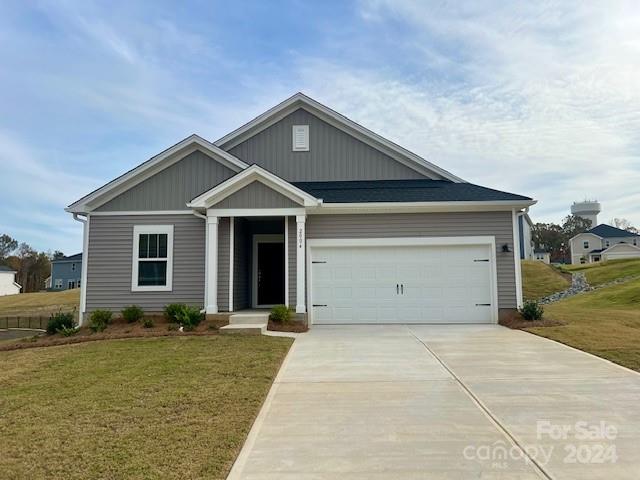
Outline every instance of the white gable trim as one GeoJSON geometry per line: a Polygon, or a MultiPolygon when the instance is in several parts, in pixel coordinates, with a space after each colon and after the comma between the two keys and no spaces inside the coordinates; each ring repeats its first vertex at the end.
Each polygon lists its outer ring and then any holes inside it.
{"type": "Polygon", "coordinates": [[[607,253],[618,248],[627,247],[629,247],[640,252],[640,248],[639,247],[632,244],[624,243],[617,243],[602,251],[598,253],[601,254],[607,253]]]}
{"type": "Polygon", "coordinates": [[[247,186],[255,181],[258,181],[295,202],[303,206],[316,206],[321,204],[322,200],[316,198],[287,182],[279,177],[256,165],[253,165],[240,173],[216,186],[200,195],[187,204],[187,207],[199,209],[209,208],[225,198],[247,186]]]}
{"type": "Polygon", "coordinates": [[[238,172],[248,168],[248,164],[195,134],[185,139],[93,192],[68,206],[65,210],[72,213],[85,213],[91,211],[161,171],[176,163],[189,154],[199,150],[209,155],[232,170],[238,172]]]}
{"type": "Polygon", "coordinates": [[[325,106],[301,93],[296,94],[225,136],[216,141],[215,145],[228,150],[245,140],[269,127],[299,108],[304,109],[335,127],[349,134],[407,166],[432,179],[442,178],[456,182],[464,182],[464,180],[439,167],[410,151],[369,130],[337,112],[325,106]]]}

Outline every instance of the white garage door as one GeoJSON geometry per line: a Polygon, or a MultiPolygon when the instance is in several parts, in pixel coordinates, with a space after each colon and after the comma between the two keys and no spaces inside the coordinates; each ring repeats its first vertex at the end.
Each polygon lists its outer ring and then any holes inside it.
{"type": "Polygon", "coordinates": [[[403,323],[494,323],[492,251],[490,245],[468,245],[448,246],[361,246],[311,247],[311,295],[312,321],[316,324],[403,323]]]}

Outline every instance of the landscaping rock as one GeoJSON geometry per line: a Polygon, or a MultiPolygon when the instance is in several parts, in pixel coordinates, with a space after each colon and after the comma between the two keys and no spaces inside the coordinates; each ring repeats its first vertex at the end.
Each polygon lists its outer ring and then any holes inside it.
{"type": "Polygon", "coordinates": [[[564,291],[558,292],[543,298],[538,302],[541,304],[547,304],[555,302],[593,289],[588,283],[584,274],[585,273],[578,272],[572,274],[572,283],[570,287],[564,291]]]}

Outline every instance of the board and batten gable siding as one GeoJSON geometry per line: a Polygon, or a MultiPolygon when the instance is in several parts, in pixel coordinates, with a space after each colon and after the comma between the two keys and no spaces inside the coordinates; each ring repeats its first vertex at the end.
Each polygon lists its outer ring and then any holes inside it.
{"type": "Polygon", "coordinates": [[[167,303],[184,303],[201,309],[204,303],[205,241],[205,225],[203,220],[192,215],[152,215],[146,216],[134,215],[132,216],[91,216],[89,234],[86,303],[87,313],[100,308],[118,312],[124,307],[133,304],[140,306],[148,313],[161,312],[167,303]],[[133,225],[174,225],[173,260],[173,288],[171,292],[132,292],[133,225]]]}
{"type": "Polygon", "coordinates": [[[269,127],[230,149],[229,152],[249,164],[256,164],[290,182],[299,181],[370,180],[389,179],[420,179],[424,176],[387,155],[322,120],[303,109],[298,109],[269,127]],[[309,151],[292,151],[292,125],[309,125],[309,151]]]}
{"type": "Polygon", "coordinates": [[[235,192],[214,205],[212,208],[301,208],[300,204],[295,202],[259,181],[255,181],[235,192]]]}
{"type": "Polygon", "coordinates": [[[206,191],[235,175],[235,172],[203,152],[196,150],[177,162],[123,193],[96,209],[96,211],[124,211],[175,210],[186,210],[186,203],[206,191]]]}
{"type": "Polygon", "coordinates": [[[453,212],[449,213],[371,214],[309,215],[306,222],[306,239],[326,239],[411,237],[495,236],[496,244],[497,282],[499,308],[516,308],[516,292],[512,216],[512,212],[453,212]],[[501,252],[504,244],[510,245],[510,252],[501,252]]]}

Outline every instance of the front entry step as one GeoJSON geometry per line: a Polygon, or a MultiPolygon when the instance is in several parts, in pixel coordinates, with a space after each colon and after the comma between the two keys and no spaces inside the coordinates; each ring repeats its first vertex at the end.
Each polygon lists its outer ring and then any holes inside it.
{"type": "Polygon", "coordinates": [[[220,333],[227,334],[261,335],[266,331],[269,317],[269,312],[248,312],[246,313],[231,314],[229,318],[229,324],[220,329],[220,333]]]}
{"type": "Polygon", "coordinates": [[[267,328],[267,323],[261,324],[230,324],[220,328],[220,334],[232,334],[255,335],[263,335],[267,328]]]}

